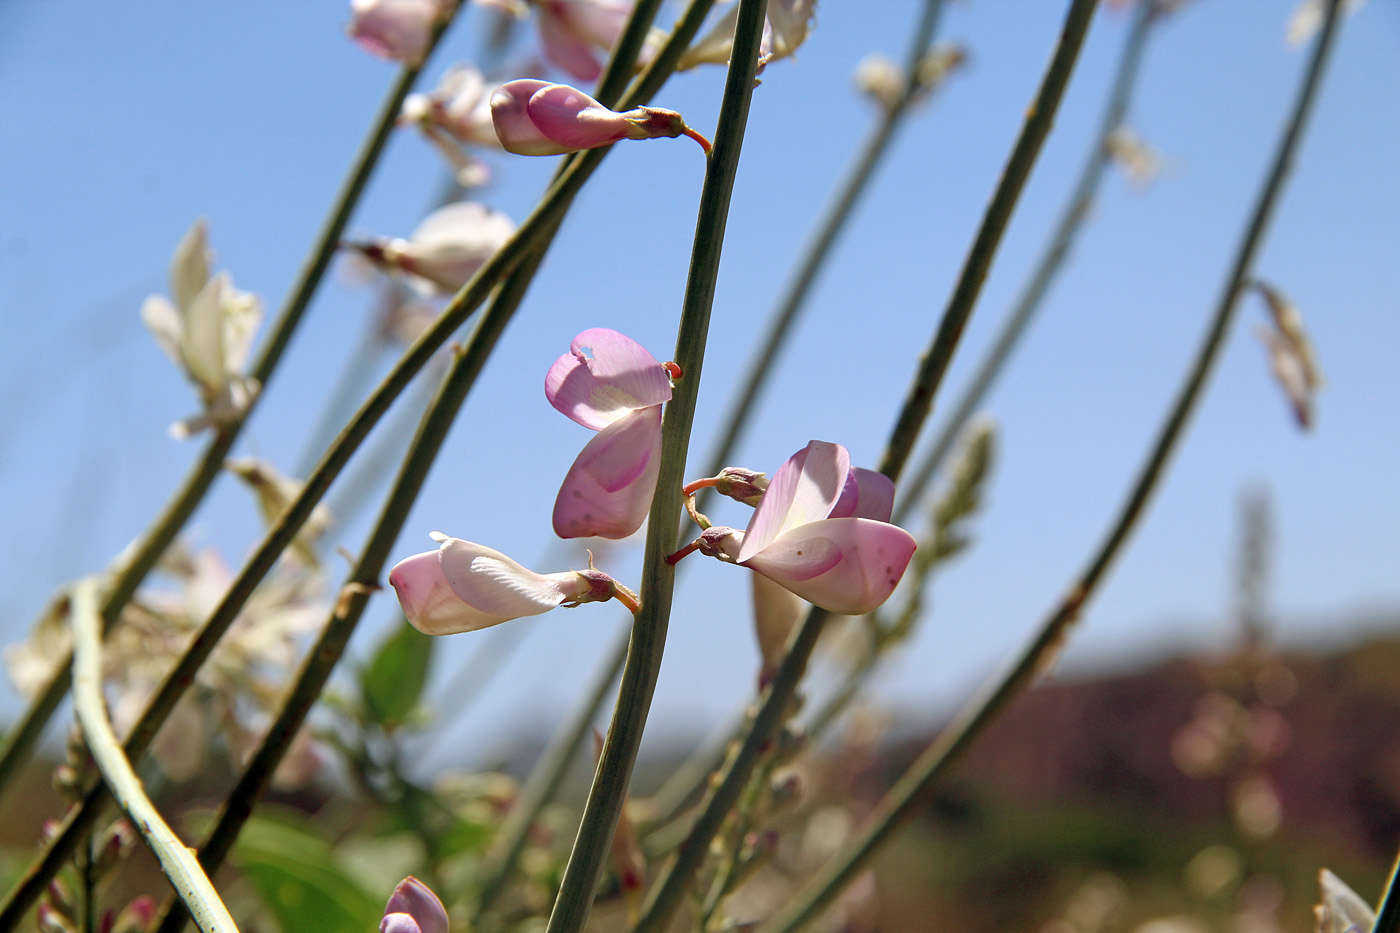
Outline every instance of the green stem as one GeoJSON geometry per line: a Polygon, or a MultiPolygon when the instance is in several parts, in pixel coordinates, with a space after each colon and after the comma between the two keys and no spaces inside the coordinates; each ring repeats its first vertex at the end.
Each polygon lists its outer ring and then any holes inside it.
{"type": "Polygon", "coordinates": [[[1046,617],[1033,640],[1007,672],[989,683],[926,750],[881,801],[859,839],[814,877],[788,907],[761,928],[762,933],[791,933],[813,918],[863,867],[873,853],[912,812],[925,793],[1016,694],[1035,680],[1038,674],[1053,663],[1071,627],[1138,521],[1194,408],[1223,341],[1254,258],[1273,213],[1313,103],[1334,37],[1337,2],[1333,0],[1286,128],[1240,244],[1202,345],[1135,483],[1105,539],[1059,605],[1046,617]]]}
{"type": "MultiPolygon", "coordinates": [[[[1093,0],[1073,0],[1054,55],[999,184],[928,355],[890,439],[881,471],[895,481],[931,404],[932,397],[974,303],[1014,204],[1051,124],[1091,19],[1093,0]]],[[[731,755],[718,782],[709,789],[700,814],[672,862],[655,885],[635,933],[662,933],[708,853],[709,843],[734,804],[763,751],[786,718],[796,690],[829,613],[814,606],[796,632],[748,733],[737,750],[731,755]]]]}
{"type": "Polygon", "coordinates": [[[97,606],[97,584],[90,578],[78,584],[73,595],[71,619],[74,639],[73,687],[75,712],[93,759],[120,806],[148,844],[182,901],[187,904],[200,930],[206,933],[237,933],[237,927],[200,865],[150,801],[124,753],[108,718],[102,693],[101,658],[101,621],[97,606]]]}
{"type": "MultiPolygon", "coordinates": [[[[100,609],[104,632],[111,628],[142,582],[183,527],[215,479],[254,406],[261,399],[283,353],[321,281],[350,216],[366,186],[408,94],[423,66],[405,66],[384,100],[289,295],[250,375],[263,387],[240,419],[217,430],[198,463],[142,538],[114,562],[113,578],[100,609]]],[[[36,695],[22,717],[6,735],[0,754],[0,791],[7,787],[16,768],[26,762],[48,721],[69,690],[71,654],[59,661],[51,678],[36,695]]],[[[445,21],[432,36],[430,53],[449,23],[445,21]]]]}
{"type": "Polygon", "coordinates": [[[774,369],[775,357],[805,302],[837,239],[887,151],[897,129],[916,101],[922,88],[918,76],[918,65],[933,41],[942,12],[943,0],[926,0],[906,57],[904,72],[907,81],[899,100],[881,112],[879,120],[838,187],[836,196],[829,204],[781,300],[770,318],[760,349],[749,366],[744,383],[734,395],[727,417],[723,421],[727,426],[703,475],[715,476],[725,467],[756,405],[757,398],[774,369]]]}
{"type": "Polygon", "coordinates": [[[657,680],[671,608],[674,568],[664,560],[678,537],[687,451],[703,366],[705,346],[728,213],[751,97],[767,0],[740,0],[735,37],[713,148],[708,158],[674,359],[685,373],[665,411],[657,491],[650,511],[644,557],[640,609],[636,615],[616,708],[546,933],[577,933],[585,925],[613,833],[626,798],[628,785],[657,680]]]}
{"type": "Polygon", "coordinates": [[[955,443],[961,431],[994,382],[1064,264],[1092,206],[1097,190],[1111,161],[1110,136],[1124,124],[1150,28],[1161,15],[1158,0],[1145,0],[1135,5],[1134,18],[1119,61],[1105,109],[1088,156],[1072,194],[1017,301],[967,386],[954,404],[933,444],[903,487],[891,521],[902,524],[925,491],[955,443]]]}
{"type": "Polygon", "coordinates": [[[506,890],[531,828],[542,809],[554,797],[563,781],[568,766],[573,760],[610,688],[615,684],[626,658],[629,639],[624,636],[619,639],[599,671],[592,687],[575,709],[573,718],[563,723],[534,767],[494,840],[483,876],[471,926],[481,928],[481,920],[506,890]]]}

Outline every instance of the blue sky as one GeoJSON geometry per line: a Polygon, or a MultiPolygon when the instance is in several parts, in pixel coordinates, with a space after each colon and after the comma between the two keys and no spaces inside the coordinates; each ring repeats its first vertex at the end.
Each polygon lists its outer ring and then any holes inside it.
{"type": "MultiPolygon", "coordinates": [[[[106,564],[152,517],[201,449],[166,437],[167,424],[193,411],[194,397],[138,321],[143,297],[164,291],[169,252],[196,216],[207,217],[219,267],[277,308],[395,71],[345,39],[346,3],[50,2],[0,4],[0,323],[0,504],[9,533],[0,540],[0,638],[15,640],[56,585],[106,564]]],[[[1024,638],[1082,565],[1118,506],[1202,333],[1305,62],[1283,39],[1289,4],[1189,4],[1152,38],[1130,123],[1164,158],[1164,174],[1146,190],[1110,175],[1068,266],[987,407],[1000,426],[998,459],[971,551],[941,572],[917,639],[877,688],[907,722],[953,703],[1024,638]]],[[[1253,487],[1271,493],[1276,534],[1270,603],[1286,639],[1320,643],[1356,634],[1337,627],[1400,608],[1400,444],[1397,440],[1400,218],[1400,5],[1376,1],[1347,21],[1308,136],[1256,269],[1300,304],[1328,377],[1311,435],[1293,427],[1251,329],[1264,315],[1255,299],[1245,305],[1201,406],[1144,523],[1086,615],[1066,660],[1079,668],[1228,642],[1239,495],[1253,487]]],[[[847,444],[855,462],[874,465],[1035,89],[1062,16],[1062,3],[950,3],[942,35],[967,45],[971,64],[905,126],[820,281],[734,463],[770,472],[813,437],[847,444]]],[[[583,565],[582,548],[553,542],[548,519],[558,482],[589,434],[547,406],[543,373],[580,329],[613,326],[666,358],[673,343],[703,165],[697,148],[684,140],[619,146],[578,201],[526,302],[470,399],[394,554],[427,550],[431,529],[481,541],[544,571],[583,565]]],[[[916,3],[828,4],[797,59],[771,65],[755,95],[728,231],[691,462],[702,462],[733,385],[825,199],[874,119],[849,77],[867,52],[902,56],[916,3]]],[[[1059,119],[1017,211],[947,383],[955,391],[1018,291],[1089,145],[1129,18],[1100,10],[1059,119]]],[[[751,691],[756,662],[741,573],[710,562],[683,575],[655,709],[658,735],[711,722],[751,691]]],[[[374,308],[373,292],[341,270],[324,287],[241,445],[289,471],[374,308]]],[[[522,640],[465,742],[560,716],[623,621],[611,607],[590,606],[520,622],[522,640]]],[[[350,230],[357,234],[407,235],[436,193],[442,165],[417,136],[396,137],[350,230]]],[[[189,527],[192,539],[238,561],[260,533],[245,493],[226,480],[189,527]]],[[[555,160],[498,157],[483,200],[519,219],[535,201],[555,160]]],[[[705,132],[713,128],[723,76],[714,69],[678,76],[656,99],[705,132]]],[[[427,84],[479,47],[479,20],[468,16],[425,70],[427,84]]],[[[485,633],[443,643],[440,683],[485,642],[485,633]]],[[[612,551],[604,569],[635,581],[639,546],[612,551]]],[[[355,648],[363,651],[394,609],[387,597],[375,604],[355,648]]],[[[339,541],[354,551],[368,526],[358,518],[339,541]]]]}

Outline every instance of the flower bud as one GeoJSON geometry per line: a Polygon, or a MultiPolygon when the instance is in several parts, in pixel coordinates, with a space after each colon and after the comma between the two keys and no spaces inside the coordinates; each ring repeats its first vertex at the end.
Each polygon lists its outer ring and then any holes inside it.
{"type": "Polygon", "coordinates": [[[515,154],[536,156],[560,154],[605,146],[624,139],[673,138],[685,134],[697,140],[708,153],[710,146],[708,140],[688,127],[677,112],[656,108],[642,107],[623,113],[610,110],[583,92],[569,86],[533,79],[519,79],[502,85],[493,92],[490,101],[493,122],[502,147],[515,154]]]}

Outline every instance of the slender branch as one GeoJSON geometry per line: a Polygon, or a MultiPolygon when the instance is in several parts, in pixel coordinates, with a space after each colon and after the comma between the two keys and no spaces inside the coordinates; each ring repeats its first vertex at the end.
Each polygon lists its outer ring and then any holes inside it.
{"type": "Polygon", "coordinates": [[[1369,933],[1397,933],[1400,929],[1400,855],[1398,855],[1392,866],[1377,912],[1377,918],[1369,933]]]}
{"type": "MultiPolygon", "coordinates": [[[[890,439],[881,470],[895,481],[931,404],[932,397],[972,308],[1018,195],[1051,124],[1091,20],[1094,0],[1073,0],[1055,52],[1008,163],[923,366],[890,439]]],[[[654,886],[635,933],[662,933],[704,860],[710,842],[734,804],[766,745],[785,719],[819,635],[830,614],[814,606],[795,633],[743,742],[730,756],[718,782],[709,789],[701,811],[674,859],[654,886]]]]}
{"type": "Polygon", "coordinates": [[[944,0],[926,0],[907,53],[904,69],[905,87],[893,106],[882,109],[877,123],[838,187],[781,299],[770,318],[760,349],[750,364],[743,384],[734,395],[727,417],[723,421],[727,426],[703,475],[715,476],[726,466],[756,404],[757,398],[774,369],[775,357],[804,304],[838,237],[890,146],[896,131],[924,89],[919,77],[919,63],[929,50],[940,21],[944,0]]]}
{"type": "Polygon", "coordinates": [[[883,841],[890,836],[926,793],[1010,700],[1053,663],[1072,626],[1140,518],[1197,402],[1231,321],[1254,258],[1274,210],[1316,95],[1335,34],[1337,1],[1333,0],[1287,125],[1241,241],[1203,343],[1147,459],[1118,516],[1101,545],[1059,605],[1045,619],[1033,640],[1007,672],[989,683],[926,750],[877,806],[866,829],[842,854],[811,879],[790,906],[760,928],[764,933],[791,933],[813,918],[860,870],[883,841]]]}
{"type": "Polygon", "coordinates": [[[924,493],[956,441],[962,429],[993,384],[1065,262],[1091,208],[1099,186],[1111,161],[1110,137],[1124,123],[1151,27],[1162,16],[1158,0],[1143,0],[1135,5],[1133,22],[1121,54],[1105,110],[1079,178],[1032,273],[992,344],[970,381],[953,405],[929,450],[903,486],[891,521],[901,525],[924,493]]]}
{"type": "Polygon", "coordinates": [[[686,456],[703,365],[705,346],[728,213],[752,92],[767,0],[740,0],[734,43],[713,148],[708,157],[674,359],[685,373],[665,411],[657,491],[650,512],[644,556],[640,611],[636,615],[618,701],[559,892],[546,933],[576,933],[584,928],[613,833],[622,809],[660,667],[671,606],[675,569],[664,561],[678,535],[686,456]]]}
{"type": "Polygon", "coordinates": [[[98,768],[121,807],[145,839],[182,901],[187,904],[200,930],[206,933],[237,933],[237,927],[200,865],[150,801],[124,753],[108,718],[102,691],[101,658],[101,622],[97,607],[97,583],[91,578],[78,583],[73,595],[71,617],[74,640],[74,707],[87,744],[98,768]]]}
{"type": "Polygon", "coordinates": [[[586,737],[598,710],[615,683],[626,659],[629,640],[625,635],[619,639],[601,667],[591,688],[576,708],[572,719],[563,723],[533,768],[497,834],[487,861],[472,923],[472,928],[480,928],[482,918],[506,890],[531,828],[542,809],[555,796],[578,749],[586,737]]]}
{"type": "MultiPolygon", "coordinates": [[[[114,562],[113,578],[100,609],[104,632],[117,622],[123,609],[196,508],[215,479],[247,419],[263,394],[289,341],[322,280],[348,220],[372,174],[406,99],[423,65],[404,66],[384,100],[289,295],[249,375],[262,387],[238,421],[217,429],[203,455],[148,531],[114,562]]],[[[16,768],[27,761],[42,731],[68,691],[72,654],[60,660],[52,676],[36,695],[22,717],[7,733],[0,754],[0,793],[7,787],[16,768]]],[[[451,20],[443,21],[431,37],[430,54],[451,20]]]]}

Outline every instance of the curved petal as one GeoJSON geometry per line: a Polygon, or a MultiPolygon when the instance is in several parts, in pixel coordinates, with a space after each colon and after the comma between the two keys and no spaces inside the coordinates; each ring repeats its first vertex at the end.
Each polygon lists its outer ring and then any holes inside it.
{"type": "Polygon", "coordinates": [[[226,271],[210,279],[185,310],[183,354],[188,371],[194,379],[211,392],[219,391],[227,382],[223,345],[224,323],[222,309],[226,294],[231,287],[231,279],[226,271]]]}
{"type": "Polygon", "coordinates": [[[186,368],[182,349],[184,328],[183,319],[179,311],[169,300],[162,296],[152,295],[146,299],[141,308],[141,318],[160,347],[180,370],[186,368]]]}
{"type": "Polygon", "coordinates": [[[662,404],[672,398],[672,389],[665,371],[655,357],[639,344],[619,332],[605,328],[592,328],[579,333],[571,343],[570,352],[563,355],[552,365],[545,378],[546,397],[556,409],[578,423],[595,430],[601,430],[632,411],[662,404]]]}
{"type": "Polygon", "coordinates": [[[546,137],[535,125],[528,112],[529,99],[539,90],[549,86],[549,82],[533,79],[519,79],[499,86],[491,93],[490,102],[492,122],[501,145],[506,151],[517,154],[536,156],[559,154],[573,151],[572,147],[560,144],[546,137]]]}
{"type": "Polygon", "coordinates": [[[839,501],[850,470],[848,452],[843,446],[814,440],[784,463],[774,476],[749,522],[740,556],[741,562],[753,557],[784,533],[801,525],[827,518],[839,501]]]}
{"type": "Polygon", "coordinates": [[[394,253],[397,263],[404,270],[425,280],[438,290],[451,293],[459,290],[514,232],[514,224],[506,215],[477,202],[459,201],[445,206],[428,215],[414,232],[410,240],[394,253]]]}
{"type": "Polygon", "coordinates": [[[173,301],[177,307],[188,308],[210,277],[213,255],[207,244],[207,222],[202,218],[198,218],[179,243],[172,257],[169,273],[173,301]]]}
{"type": "Polygon", "coordinates": [[[443,572],[437,550],[418,554],[400,561],[390,572],[389,581],[394,588],[406,618],[418,630],[430,635],[446,635],[483,628],[508,620],[503,616],[495,616],[480,611],[462,601],[453,590],[443,572]]]}
{"type": "Polygon", "coordinates": [[[626,116],[608,109],[581,91],[567,85],[553,84],[540,89],[531,96],[527,104],[528,116],[539,132],[552,141],[574,150],[601,147],[628,137],[631,126],[626,116]]]}
{"type": "Polygon", "coordinates": [[[596,536],[613,539],[624,538],[636,531],[645,519],[654,496],[659,470],[661,438],[661,406],[653,406],[627,414],[604,429],[585,446],[567,474],[557,497],[553,513],[553,529],[562,538],[596,536]]]}
{"type": "Polygon", "coordinates": [[[420,62],[426,51],[432,26],[440,12],[437,0],[352,0],[352,21],[347,29],[353,40],[367,51],[379,57],[413,63],[420,62]]]}
{"type": "MultiPolygon", "coordinates": [[[[440,900],[428,886],[414,877],[410,876],[399,883],[386,904],[384,920],[381,924],[382,932],[390,922],[391,916],[405,916],[414,923],[412,927],[405,926],[401,928],[416,930],[422,933],[449,933],[448,917],[440,900]]],[[[396,919],[395,924],[403,923],[396,919]]]]}
{"type": "Polygon", "coordinates": [[[455,594],[474,610],[503,620],[538,614],[558,606],[566,598],[565,581],[578,575],[570,573],[543,575],[531,571],[494,549],[460,539],[447,537],[441,541],[439,555],[443,576],[455,594]]]}
{"type": "Polygon", "coordinates": [[[790,590],[759,572],[751,573],[754,608],[755,628],[764,673],[771,672],[779,665],[784,655],[788,637],[806,609],[805,603],[790,590]]]}
{"type": "Polygon", "coordinates": [[[849,472],[839,500],[832,509],[828,517],[833,518],[849,517],[866,518],[887,523],[891,518],[894,499],[894,484],[889,478],[876,471],[853,467],[849,472]]]}
{"type": "Polygon", "coordinates": [[[867,614],[883,603],[894,591],[917,547],[913,537],[896,525],[859,518],[839,518],[810,523],[780,537],[762,552],[742,563],[810,602],[832,612],[851,615],[867,614]]]}

